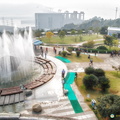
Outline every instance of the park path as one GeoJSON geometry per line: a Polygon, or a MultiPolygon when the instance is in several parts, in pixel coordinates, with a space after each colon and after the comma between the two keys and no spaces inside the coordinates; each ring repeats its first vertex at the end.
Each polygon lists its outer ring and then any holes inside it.
{"type": "MultiPolygon", "coordinates": [[[[102,68],[102,69],[107,71],[111,70],[115,70],[111,67],[114,66],[119,66],[120,64],[120,56],[112,57],[111,58],[109,54],[96,54],[99,56],[96,56],[104,60],[104,62],[94,62],[93,65],[94,68],[102,68]]],[[[79,62],[81,63],[75,62],[71,62],[73,63],[66,63],[66,65],[69,71],[84,72],[84,69],[87,67],[89,67],[89,62],[79,62]]]]}
{"type": "MultiPolygon", "coordinates": [[[[110,54],[97,54],[97,58],[98,57],[104,61],[102,62],[94,62],[94,58],[93,60],[94,64],[93,62],[93,67],[96,68],[102,68],[104,70],[115,70],[111,67],[114,66],[119,66],[120,64],[120,56],[110,57],[110,54]]],[[[84,72],[84,69],[89,66],[89,62],[74,62],[70,63],[65,63],[68,69],[68,71],[71,71],[69,72],[73,71],[80,72],[84,72]]],[[[55,55],[54,50],[53,52],[53,47],[48,47],[48,51],[49,49],[48,55],[53,56],[54,58],[55,55]]],[[[58,53],[58,51],[62,51],[62,47],[56,47],[57,53],[58,53]]],[[[94,56],[94,53],[89,53],[92,55],[93,54],[94,56]]],[[[56,56],[57,55],[59,54],[56,54],[56,56]]]]}
{"type": "MultiPolygon", "coordinates": [[[[87,43],[87,41],[83,41],[85,42],[75,43],[77,44],[71,44],[74,46],[80,46],[85,43],[87,43]]],[[[95,41],[103,41],[105,39],[94,39],[96,40],[92,40],[95,41]]]]}
{"type": "MultiPolygon", "coordinates": [[[[97,54],[97,58],[98,57],[104,61],[102,62],[94,62],[94,58],[93,60],[94,64],[93,62],[93,67],[96,68],[102,68],[104,70],[115,70],[111,67],[114,66],[119,66],[120,64],[120,56],[110,57],[110,54],[97,54]]],[[[84,69],[89,66],[89,62],[74,62],[70,63],[65,63],[68,69],[68,71],[71,71],[69,72],[73,71],[80,72],[84,72],[84,69]]],[[[55,55],[53,51],[53,48],[51,47],[49,47],[49,55],[54,57],[55,55]]],[[[57,49],[57,52],[63,49],[61,48],[63,47],[59,47],[55,49],[57,49]]],[[[91,53],[91,54],[95,55],[92,53],[91,53]]]]}

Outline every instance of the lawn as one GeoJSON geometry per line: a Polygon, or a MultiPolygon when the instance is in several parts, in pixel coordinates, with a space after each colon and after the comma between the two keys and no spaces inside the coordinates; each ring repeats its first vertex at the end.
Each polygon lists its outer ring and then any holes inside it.
{"type": "MultiPolygon", "coordinates": [[[[91,60],[88,59],[88,55],[82,54],[81,53],[80,57],[76,57],[76,53],[72,53],[72,55],[67,55],[65,58],[69,59],[71,62],[89,62],[91,60]]],[[[103,62],[103,60],[96,56],[92,56],[91,54],[91,58],[93,59],[93,62],[103,62]]]]}
{"type": "Polygon", "coordinates": [[[112,93],[118,95],[120,95],[120,73],[119,71],[118,75],[116,71],[108,71],[107,70],[106,75],[110,80],[110,86],[111,86],[109,90],[111,94],[112,93]]]}
{"type": "Polygon", "coordinates": [[[82,82],[83,76],[84,78],[85,73],[79,73],[78,76],[77,80],[75,81],[78,87],[78,88],[86,100],[87,96],[87,94],[90,94],[90,98],[92,99],[96,99],[101,96],[105,94],[112,93],[113,94],[120,95],[120,86],[119,88],[120,84],[120,72],[118,76],[116,71],[105,71],[106,77],[109,78],[110,82],[110,87],[108,92],[106,93],[100,93],[102,92],[98,89],[93,91],[94,90],[86,90],[82,82]]]}
{"type": "MultiPolygon", "coordinates": [[[[119,88],[120,84],[120,73],[119,71],[118,75],[116,71],[105,71],[106,77],[108,77],[110,81],[110,87],[108,91],[109,92],[103,93],[99,90],[101,89],[91,90],[86,90],[84,84],[83,86],[82,80],[85,74],[86,73],[80,73],[79,72],[78,77],[75,81],[76,85],[78,86],[78,90],[80,91],[84,98],[87,104],[90,105],[91,103],[89,99],[87,97],[88,93],[90,95],[90,99],[95,99],[97,102],[97,98],[106,94],[112,93],[110,94],[120,95],[120,86],[119,88]],[[86,101],[89,100],[88,102],[86,101]]],[[[103,120],[99,113],[98,112],[97,116],[99,120],[103,120]]]]}
{"type": "Polygon", "coordinates": [[[93,40],[97,39],[101,39],[102,37],[103,36],[93,35],[81,35],[81,39],[80,40],[80,35],[75,35],[77,36],[68,35],[70,36],[65,36],[64,39],[60,39],[60,37],[58,36],[53,36],[50,40],[46,37],[39,38],[45,43],[58,44],[72,44],[79,43],[85,41],[93,40]]]}
{"type": "Polygon", "coordinates": [[[102,40],[98,41],[94,41],[96,45],[97,44],[104,44],[104,40],[100,41],[102,40]]]}

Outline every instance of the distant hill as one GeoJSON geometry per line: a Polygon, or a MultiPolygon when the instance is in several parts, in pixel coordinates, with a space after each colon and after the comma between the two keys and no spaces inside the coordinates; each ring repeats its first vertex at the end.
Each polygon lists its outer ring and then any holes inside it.
{"type": "Polygon", "coordinates": [[[120,27],[120,17],[119,19],[111,20],[112,19],[107,20],[102,18],[94,17],[94,18],[87,20],[81,24],[79,25],[69,24],[65,25],[62,29],[83,29],[87,30],[91,29],[95,30],[96,29],[100,29],[105,26],[116,27],[120,27]]]}

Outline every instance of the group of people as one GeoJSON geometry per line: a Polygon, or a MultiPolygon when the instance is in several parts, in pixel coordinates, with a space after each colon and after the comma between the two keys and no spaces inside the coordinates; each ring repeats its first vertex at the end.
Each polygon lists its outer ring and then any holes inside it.
{"type": "Polygon", "coordinates": [[[93,66],[93,60],[90,55],[89,53],[88,58],[90,61],[89,66],[93,66]]]}
{"type": "Polygon", "coordinates": [[[45,60],[46,58],[48,53],[48,49],[47,46],[44,50],[42,46],[41,45],[40,49],[40,53],[43,58],[45,55],[45,60]]]}
{"type": "Polygon", "coordinates": [[[110,53],[110,57],[119,56],[120,56],[120,50],[118,51],[114,50],[110,53]]]}

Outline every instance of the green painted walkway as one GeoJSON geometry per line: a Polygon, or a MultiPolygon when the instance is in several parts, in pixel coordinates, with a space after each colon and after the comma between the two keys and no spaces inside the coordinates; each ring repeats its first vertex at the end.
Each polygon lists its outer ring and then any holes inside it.
{"type": "Polygon", "coordinates": [[[68,73],[65,79],[64,80],[64,89],[67,89],[68,90],[68,94],[67,95],[73,108],[75,113],[79,113],[83,112],[82,108],[79,103],[75,94],[71,87],[71,84],[74,82],[75,74],[74,72],[68,72],[68,73]]]}
{"type": "Polygon", "coordinates": [[[56,58],[62,61],[63,62],[68,63],[72,62],[71,61],[63,57],[59,56],[55,56],[55,58],[56,58]]]}

